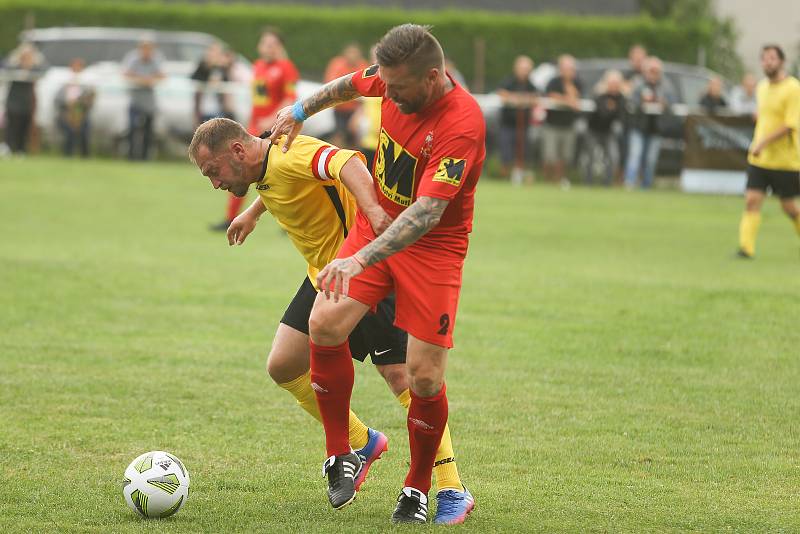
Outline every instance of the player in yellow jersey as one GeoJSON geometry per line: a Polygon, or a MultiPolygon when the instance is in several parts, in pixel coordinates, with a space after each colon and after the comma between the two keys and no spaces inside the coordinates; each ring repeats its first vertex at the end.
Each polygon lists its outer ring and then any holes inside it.
{"type": "Polygon", "coordinates": [[[800,126],[800,81],[786,74],[784,68],[785,56],[783,51],[778,45],[765,45],[761,52],[761,62],[766,78],[759,82],[756,92],[757,106],[757,121],[748,157],[746,196],[746,206],[740,222],[738,257],[751,259],[755,253],[756,238],[761,219],[760,211],[768,187],[780,200],[782,209],[791,220],[796,230],[800,236],[800,210],[795,200],[800,193],[800,144],[798,130],[800,126]]]}
{"type": "MultiPolygon", "coordinates": [[[[289,153],[269,143],[268,132],[259,137],[251,136],[241,125],[229,119],[217,118],[201,124],[195,132],[189,150],[189,157],[209,179],[215,189],[226,190],[242,198],[253,183],[260,198],[231,222],[227,234],[229,245],[241,245],[254,229],[260,216],[268,210],[307,261],[307,275],[278,325],[267,363],[268,373],[277,384],[291,393],[303,409],[320,422],[321,418],[310,379],[308,320],[317,292],[314,285],[318,271],[335,258],[359,208],[379,235],[392,221],[378,203],[371,175],[360,152],[336,148],[312,137],[297,136],[289,153]]],[[[410,401],[405,361],[407,334],[394,326],[394,298],[391,296],[378,304],[375,313],[368,313],[349,338],[353,358],[364,361],[368,355],[400,403],[407,409],[410,401]]],[[[358,489],[372,464],[389,446],[385,435],[364,425],[351,410],[349,420],[349,440],[360,461],[358,465],[344,466],[358,489]]],[[[463,487],[459,477],[449,433],[446,429],[439,448],[434,469],[438,491],[461,491],[463,487]]]]}

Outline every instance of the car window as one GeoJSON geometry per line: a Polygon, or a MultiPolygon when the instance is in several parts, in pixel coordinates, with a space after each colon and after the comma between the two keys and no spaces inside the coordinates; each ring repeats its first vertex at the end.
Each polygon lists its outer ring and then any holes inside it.
{"type": "MultiPolygon", "coordinates": [[[[180,61],[185,61],[193,63],[197,63],[204,57],[205,51],[208,45],[204,43],[203,44],[197,43],[175,43],[174,48],[175,60],[180,61]]],[[[170,55],[166,57],[170,60],[170,55]]]]}
{"type": "Polygon", "coordinates": [[[83,58],[88,65],[102,61],[121,61],[125,54],[136,46],[135,41],[119,41],[88,39],[84,40],[78,39],[71,39],[67,40],[51,40],[34,42],[45,57],[49,65],[62,67],[68,66],[73,58],[83,58]]]}
{"type": "MultiPolygon", "coordinates": [[[[69,65],[72,59],[80,57],[88,64],[104,61],[120,62],[128,52],[136,48],[138,44],[137,40],[127,39],[67,39],[63,40],[46,40],[34,42],[46,59],[49,65],[53,66],[64,67],[69,65]]],[[[207,43],[183,43],[158,41],[157,47],[167,61],[183,61],[195,63],[202,59],[207,43]]]]}
{"type": "Polygon", "coordinates": [[[690,106],[697,106],[706,90],[708,85],[708,78],[701,76],[683,74],[678,76],[677,76],[684,102],[690,106]]]}

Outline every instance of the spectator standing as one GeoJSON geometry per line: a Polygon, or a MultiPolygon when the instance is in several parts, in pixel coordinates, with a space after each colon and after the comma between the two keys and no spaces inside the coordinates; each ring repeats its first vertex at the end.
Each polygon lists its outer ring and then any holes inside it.
{"type": "Polygon", "coordinates": [[[630,99],[632,112],[628,137],[628,151],[625,172],[625,186],[630,189],[636,186],[640,170],[643,166],[643,175],[642,188],[648,188],[652,186],[661,145],[661,117],[670,111],[670,106],[675,103],[674,93],[663,78],[663,63],[656,57],[649,57],[645,63],[644,80],[633,89],[630,99]]]}
{"type": "Polygon", "coordinates": [[[722,93],[723,88],[721,79],[719,77],[713,76],[709,81],[706,92],[702,97],[699,103],[703,111],[709,115],[715,115],[722,111],[727,110],[728,104],[722,93]]]}
{"type": "Polygon", "coordinates": [[[547,111],[546,121],[542,131],[542,140],[545,178],[552,181],[560,180],[562,187],[569,187],[570,183],[566,173],[568,165],[574,157],[576,136],[575,123],[579,117],[580,103],[582,88],[580,81],[577,77],[575,58],[570,55],[561,55],[558,60],[559,75],[550,80],[545,91],[550,101],[547,111]]]}
{"type": "MultiPolygon", "coordinates": [[[[356,71],[365,69],[369,66],[364,58],[358,43],[350,43],[342,50],[341,54],[331,59],[326,69],[324,79],[326,83],[356,71]]],[[[358,99],[338,105],[333,108],[335,123],[335,131],[332,137],[332,144],[341,147],[352,148],[356,141],[355,136],[350,127],[352,118],[360,106],[358,99]]]]}
{"type": "Polygon", "coordinates": [[[230,96],[224,87],[225,82],[230,81],[229,70],[230,66],[222,46],[218,43],[212,43],[206,50],[203,58],[198,64],[190,78],[198,83],[198,87],[195,93],[195,103],[194,110],[196,126],[212,118],[221,117],[233,119],[230,102],[230,96]]]}
{"type": "MultiPolygon", "coordinates": [[[[256,136],[271,129],[278,111],[282,108],[293,103],[296,96],[296,84],[299,79],[299,74],[295,66],[289,58],[280,32],[275,28],[268,27],[263,30],[257,46],[259,58],[253,64],[251,118],[247,129],[250,134],[256,136]]],[[[225,220],[210,227],[215,231],[226,231],[231,222],[238,214],[244,200],[230,193],[225,220]]]]}
{"type": "Polygon", "coordinates": [[[27,153],[33,123],[33,119],[36,106],[35,83],[41,75],[42,58],[38,51],[32,44],[24,43],[11,53],[8,61],[8,65],[12,79],[7,95],[5,108],[6,120],[6,141],[12,153],[27,153]]]}
{"type": "Polygon", "coordinates": [[[621,72],[616,70],[609,70],[604,75],[597,89],[598,93],[594,100],[595,108],[589,119],[589,134],[587,138],[584,167],[584,182],[589,183],[594,183],[595,171],[602,166],[604,185],[610,186],[619,167],[620,161],[620,138],[622,133],[626,101],[623,93],[624,79],[621,72]]]}
{"type": "Polygon", "coordinates": [[[739,115],[747,115],[755,118],[757,109],[756,94],[756,90],[757,78],[751,73],[746,73],[741,80],[741,84],[733,88],[730,97],[730,108],[732,113],[739,115]]]}
{"type": "Polygon", "coordinates": [[[70,157],[78,145],[82,157],[86,158],[89,154],[90,122],[89,118],[95,97],[95,92],[94,88],[86,84],[82,78],[82,72],[86,62],[81,58],[74,58],[70,63],[71,76],[69,80],[58,91],[55,98],[57,113],[57,124],[63,136],[63,154],[70,157]]]}
{"type": "Polygon", "coordinates": [[[515,175],[521,176],[525,161],[525,155],[532,108],[536,103],[537,89],[529,79],[534,67],[534,61],[528,56],[520,55],[514,61],[512,75],[502,82],[496,91],[502,102],[500,118],[500,134],[499,139],[503,176],[509,176],[513,165],[514,169],[513,179],[515,175]]]}
{"type": "Polygon", "coordinates": [[[164,78],[163,65],[163,56],[156,48],[155,42],[150,38],[144,38],[137,47],[126,55],[123,61],[124,76],[130,87],[129,126],[129,159],[133,161],[143,161],[148,159],[153,139],[153,131],[156,106],[154,87],[164,78]]]}

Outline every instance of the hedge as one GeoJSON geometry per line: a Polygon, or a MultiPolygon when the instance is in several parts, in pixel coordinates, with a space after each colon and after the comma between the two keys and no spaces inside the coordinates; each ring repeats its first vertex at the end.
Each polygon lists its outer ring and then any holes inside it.
{"type": "Polygon", "coordinates": [[[485,72],[486,88],[490,89],[508,74],[514,57],[522,53],[530,55],[536,62],[551,60],[561,53],[570,53],[578,57],[624,57],[631,43],[644,43],[652,53],[670,61],[695,63],[700,47],[710,48],[711,30],[709,24],[677,25],[670,21],[658,21],[645,17],[611,18],[540,14],[499,14],[483,11],[409,11],[363,7],[330,8],[268,4],[203,4],[83,0],[0,0],[0,50],[7,51],[14,47],[18,36],[27,21],[33,20],[35,27],[64,26],[108,26],[200,31],[214,34],[245,55],[253,58],[260,29],[267,24],[282,29],[290,56],[305,77],[319,80],[328,60],[348,42],[357,41],[366,49],[390,27],[407,21],[432,25],[446,52],[470,82],[475,78],[475,42],[484,42],[486,53],[485,72]]]}

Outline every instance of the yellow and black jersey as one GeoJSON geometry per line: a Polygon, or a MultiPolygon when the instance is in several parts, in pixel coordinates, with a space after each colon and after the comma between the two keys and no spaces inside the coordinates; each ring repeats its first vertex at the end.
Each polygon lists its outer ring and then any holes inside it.
{"type": "Polygon", "coordinates": [[[765,147],[758,156],[748,154],[748,163],[765,169],[795,171],[800,169],[800,142],[798,132],[800,125],[800,81],[791,76],[787,76],[778,83],[772,83],[767,79],[761,80],[756,88],[757,110],[757,120],[753,140],[754,144],[782,127],[786,126],[793,129],[786,135],[776,140],[765,147]]]}
{"type": "Polygon", "coordinates": [[[270,147],[265,175],[256,185],[256,189],[264,205],[288,235],[308,264],[308,277],[315,284],[318,271],[334,259],[349,229],[355,219],[356,209],[356,200],[339,179],[341,170],[350,158],[356,156],[366,163],[364,157],[360,152],[338,148],[315,138],[299,135],[294,141],[290,150],[285,153],[280,149],[285,137],[275,147],[270,147]]]}

